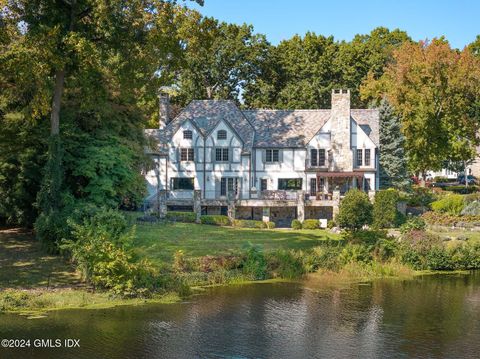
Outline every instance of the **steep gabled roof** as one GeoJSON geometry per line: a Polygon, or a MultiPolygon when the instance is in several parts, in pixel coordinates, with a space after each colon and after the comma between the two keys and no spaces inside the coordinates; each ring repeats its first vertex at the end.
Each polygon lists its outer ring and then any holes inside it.
{"type": "Polygon", "coordinates": [[[330,110],[245,110],[244,114],[254,126],[256,131],[255,144],[256,147],[305,147],[308,142],[325,123],[330,118],[330,110]]]}
{"type": "Polygon", "coordinates": [[[380,126],[379,115],[379,111],[376,109],[351,109],[351,116],[374,143],[378,148],[379,144],[379,130],[380,126]]]}
{"type": "MultiPolygon", "coordinates": [[[[243,153],[249,153],[253,147],[290,147],[303,148],[329,119],[331,113],[331,109],[301,110],[265,110],[261,109],[240,111],[233,101],[227,100],[194,100],[162,130],[155,129],[151,130],[146,130],[146,134],[158,138],[160,142],[159,151],[164,154],[168,149],[168,143],[184,122],[190,120],[203,136],[207,136],[213,131],[220,121],[225,120],[230,125],[240,138],[243,143],[243,153]]],[[[374,109],[351,109],[351,116],[376,145],[379,146],[379,111],[374,109]]]]}

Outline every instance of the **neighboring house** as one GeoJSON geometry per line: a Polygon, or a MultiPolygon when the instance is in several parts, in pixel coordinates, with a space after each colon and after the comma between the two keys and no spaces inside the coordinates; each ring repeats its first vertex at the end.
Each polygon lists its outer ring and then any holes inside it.
{"type": "Polygon", "coordinates": [[[318,218],[325,224],[338,208],[340,197],[349,189],[355,187],[373,193],[378,187],[379,114],[377,110],[365,109],[350,109],[350,90],[333,90],[332,95],[332,110],[240,110],[233,101],[221,100],[193,100],[176,118],[170,119],[168,96],[160,95],[160,118],[159,129],[146,129],[146,134],[158,140],[158,148],[148,150],[155,160],[156,168],[146,174],[149,194],[146,202],[164,214],[165,210],[193,210],[200,214],[226,214],[235,218],[275,221],[278,226],[289,225],[292,219],[318,218]]]}

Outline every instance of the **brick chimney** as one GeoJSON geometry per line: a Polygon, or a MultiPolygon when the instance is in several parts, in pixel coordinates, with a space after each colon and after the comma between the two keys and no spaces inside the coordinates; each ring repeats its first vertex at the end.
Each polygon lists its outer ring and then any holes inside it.
{"type": "Polygon", "coordinates": [[[158,96],[159,98],[159,129],[162,129],[166,127],[170,120],[170,102],[168,93],[161,92],[160,91],[158,96]]]}
{"type": "Polygon", "coordinates": [[[331,115],[330,119],[331,123],[331,144],[333,155],[333,160],[329,169],[331,171],[353,171],[353,155],[351,147],[351,131],[350,108],[350,90],[344,89],[332,89],[331,108],[331,115]]]}

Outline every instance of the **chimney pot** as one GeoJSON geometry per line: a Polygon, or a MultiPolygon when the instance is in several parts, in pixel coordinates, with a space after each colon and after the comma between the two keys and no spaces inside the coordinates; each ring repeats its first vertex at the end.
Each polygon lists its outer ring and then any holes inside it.
{"type": "Polygon", "coordinates": [[[160,91],[158,96],[159,98],[159,129],[162,129],[166,127],[170,120],[170,102],[168,93],[161,92],[160,91]]]}

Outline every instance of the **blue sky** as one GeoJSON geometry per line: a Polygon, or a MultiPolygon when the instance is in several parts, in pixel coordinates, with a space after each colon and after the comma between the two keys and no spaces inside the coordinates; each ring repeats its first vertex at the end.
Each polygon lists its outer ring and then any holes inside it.
{"type": "Polygon", "coordinates": [[[400,1],[390,0],[365,0],[361,1],[349,0],[336,1],[312,0],[205,0],[205,5],[201,7],[191,4],[187,5],[197,9],[204,15],[211,16],[223,21],[240,24],[245,23],[252,24],[257,32],[266,34],[269,41],[275,44],[296,34],[302,35],[308,31],[312,31],[318,34],[332,35],[338,40],[351,40],[355,34],[359,33],[363,34],[368,33],[375,27],[384,26],[392,29],[399,28],[406,31],[414,40],[429,39],[444,35],[450,42],[453,47],[462,48],[473,41],[480,32],[480,0],[404,0],[400,1]]]}

